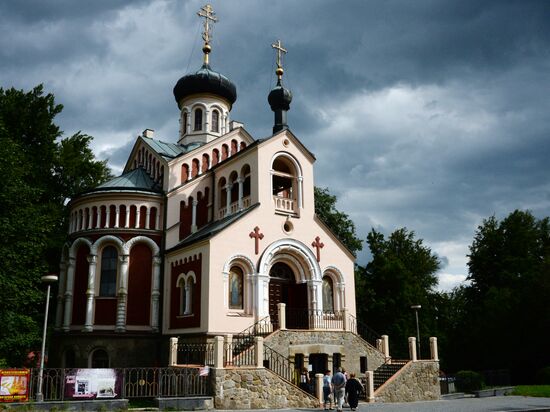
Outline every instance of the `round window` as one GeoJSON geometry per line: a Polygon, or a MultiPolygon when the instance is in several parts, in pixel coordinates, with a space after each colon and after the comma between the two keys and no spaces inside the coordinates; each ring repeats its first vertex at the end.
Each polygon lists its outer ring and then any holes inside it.
{"type": "Polygon", "coordinates": [[[290,234],[293,230],[293,224],[289,221],[288,220],[284,222],[283,226],[283,230],[286,234],[290,234]]]}
{"type": "Polygon", "coordinates": [[[289,145],[289,141],[288,139],[284,139],[283,142],[283,146],[287,147],[289,145]]]}

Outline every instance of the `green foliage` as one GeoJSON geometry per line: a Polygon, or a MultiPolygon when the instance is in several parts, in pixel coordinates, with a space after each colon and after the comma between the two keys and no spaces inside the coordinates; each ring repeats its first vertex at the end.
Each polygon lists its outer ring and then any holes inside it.
{"type": "Polygon", "coordinates": [[[458,391],[461,392],[470,393],[477,390],[481,390],[484,386],[483,376],[481,374],[474,371],[466,370],[461,371],[457,372],[456,377],[456,386],[458,391]]]}
{"type": "Polygon", "coordinates": [[[520,396],[545,397],[550,397],[550,385],[519,385],[514,388],[513,395],[520,396]]]}
{"type": "Polygon", "coordinates": [[[336,196],[330,194],[327,188],[322,188],[314,187],[315,209],[316,214],[330,229],[355,257],[358,251],[362,250],[362,241],[357,236],[355,226],[347,214],[341,212],[336,209],[336,204],[337,200],[336,196]]]}
{"type": "Polygon", "coordinates": [[[0,359],[4,359],[10,366],[20,366],[28,350],[39,348],[44,292],[39,282],[42,275],[57,271],[61,247],[66,235],[66,200],[77,192],[105,180],[110,175],[105,163],[95,160],[88,146],[91,138],[79,133],[67,139],[59,140],[62,133],[53,121],[55,116],[61,112],[62,106],[56,104],[53,94],[44,95],[42,86],[38,86],[28,93],[16,89],[0,90],[0,172],[3,179],[3,189],[0,193],[0,231],[2,238],[0,245],[0,303],[0,359]]]}
{"type": "Polygon", "coordinates": [[[548,367],[541,368],[538,372],[537,370],[536,379],[537,383],[541,384],[542,385],[550,385],[550,366],[546,366],[548,367]]]}
{"type": "MultiPolygon", "coordinates": [[[[401,358],[408,356],[407,337],[416,335],[415,315],[410,305],[421,305],[420,317],[421,336],[427,338],[434,328],[436,294],[433,289],[437,284],[436,272],[440,265],[439,260],[422,241],[415,239],[414,233],[404,228],[394,231],[386,240],[383,234],[373,229],[368,235],[367,240],[373,258],[356,278],[363,289],[357,297],[357,302],[365,302],[358,306],[358,314],[373,328],[392,337],[392,355],[401,358]]],[[[427,352],[423,350],[423,355],[427,357],[427,352]]],[[[423,349],[427,349],[426,343],[423,349]]]]}

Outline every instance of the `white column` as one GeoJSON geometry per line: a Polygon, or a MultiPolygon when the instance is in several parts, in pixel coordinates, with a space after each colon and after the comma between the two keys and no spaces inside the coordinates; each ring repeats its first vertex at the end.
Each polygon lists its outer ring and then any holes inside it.
{"type": "Polygon", "coordinates": [[[254,338],[255,342],[254,349],[255,347],[255,363],[257,368],[263,368],[264,354],[264,338],[258,336],[254,338]]]}
{"type": "Polygon", "coordinates": [[[154,332],[157,332],[159,329],[160,305],[160,271],[161,261],[160,257],[154,255],[153,260],[153,277],[151,299],[151,304],[152,308],[151,315],[151,327],[154,332]]]}
{"type": "Polygon", "coordinates": [[[383,335],[381,336],[382,340],[382,351],[384,354],[385,358],[389,358],[390,357],[389,348],[389,339],[388,335],[383,335]]]}
{"type": "Polygon", "coordinates": [[[209,122],[210,116],[210,110],[205,110],[204,123],[204,131],[207,133],[211,132],[210,131],[209,124],[211,123],[209,122]]]}
{"type": "Polygon", "coordinates": [[[198,201],[194,199],[192,202],[192,213],[191,232],[193,233],[197,231],[196,218],[196,216],[198,201]]]}
{"type": "Polygon", "coordinates": [[[57,303],[55,323],[55,330],[60,330],[62,325],[63,309],[63,296],[65,291],[66,283],[65,285],[66,280],[66,276],[67,266],[64,262],[60,263],[59,283],[57,299],[57,303]]]}
{"type": "Polygon", "coordinates": [[[170,345],[169,362],[169,366],[172,366],[177,365],[177,360],[178,342],[178,338],[176,337],[171,337],[170,340],[170,345]]]}
{"type": "Polygon", "coordinates": [[[430,337],[429,340],[430,346],[431,360],[438,361],[439,361],[438,354],[438,348],[437,337],[430,337]]]}
{"type": "Polygon", "coordinates": [[[255,305],[256,319],[259,320],[269,315],[268,304],[269,306],[269,275],[268,275],[259,272],[255,278],[256,285],[256,289],[255,298],[256,298],[255,305]]]}
{"type": "Polygon", "coordinates": [[[315,395],[319,401],[320,405],[323,405],[324,400],[323,387],[323,379],[324,375],[320,373],[316,373],[314,378],[315,380],[315,395]]]}
{"type": "Polygon", "coordinates": [[[78,210],[77,213],[77,231],[81,230],[82,218],[82,210],[78,210]]]}
{"type": "Polygon", "coordinates": [[[417,360],[416,340],[416,338],[414,337],[409,337],[408,339],[409,351],[410,359],[414,362],[418,361],[417,360]]]}
{"type": "Polygon", "coordinates": [[[277,304],[278,308],[279,326],[280,330],[286,330],[286,304],[284,303],[279,303],[277,304]]]}
{"type": "Polygon", "coordinates": [[[129,259],[129,255],[119,255],[119,270],[120,276],[119,287],[117,295],[117,306],[116,321],[115,332],[124,332],[126,329],[126,309],[128,289],[128,281],[129,259]]]}
{"type": "Polygon", "coordinates": [[[115,207],[115,221],[114,228],[118,228],[119,226],[120,211],[120,207],[121,206],[117,205],[115,207]]]}
{"type": "Polygon", "coordinates": [[[96,209],[96,229],[100,227],[101,208],[101,206],[98,206],[96,209]]]}
{"type": "Polygon", "coordinates": [[[127,228],[129,228],[130,216],[130,206],[126,205],[125,206],[125,214],[126,212],[125,219],[125,223],[124,227],[127,228]]]}
{"type": "Polygon", "coordinates": [[[367,403],[371,403],[375,402],[374,391],[374,372],[372,371],[367,371],[366,373],[367,383],[366,387],[366,391],[367,403]]]}
{"type": "Polygon", "coordinates": [[[64,332],[68,332],[70,330],[70,326],[72,315],[73,287],[74,283],[75,263],[75,258],[69,257],[67,268],[67,276],[66,287],[64,292],[65,300],[64,305],[65,303],[64,313],[63,324],[62,328],[64,332]]]}
{"type": "Polygon", "coordinates": [[[137,228],[139,228],[140,222],[140,217],[141,213],[140,211],[141,207],[137,206],[136,207],[136,219],[134,227],[137,228]]]}
{"type": "Polygon", "coordinates": [[[231,196],[231,191],[232,185],[233,184],[229,183],[225,186],[226,192],[226,209],[225,216],[229,216],[230,214],[231,196]]]}
{"type": "Polygon", "coordinates": [[[86,294],[87,298],[86,305],[86,311],[85,324],[82,332],[89,332],[93,331],[93,313],[95,290],[95,279],[96,271],[97,255],[89,255],[88,258],[89,265],[88,280],[88,284],[86,294]]]}
{"type": "Polygon", "coordinates": [[[349,329],[348,326],[348,310],[349,309],[345,308],[342,310],[342,314],[343,330],[346,331],[349,329]]]}
{"type": "Polygon", "coordinates": [[[110,206],[106,206],[106,217],[105,228],[109,228],[110,226],[110,206]]]}
{"type": "Polygon", "coordinates": [[[303,178],[302,176],[298,176],[297,181],[298,179],[298,192],[297,196],[298,208],[303,208],[303,194],[302,196],[303,190],[303,178]]]}
{"type": "Polygon", "coordinates": [[[155,229],[158,230],[160,230],[160,208],[157,208],[156,215],[155,229]]]}
{"type": "Polygon", "coordinates": [[[88,221],[88,229],[92,229],[93,217],[93,209],[91,208],[89,208],[88,221]]]}
{"type": "Polygon", "coordinates": [[[224,366],[223,362],[224,356],[224,338],[221,336],[216,336],[214,339],[214,368],[219,369],[223,368],[224,366]]]}
{"type": "Polygon", "coordinates": [[[243,208],[243,187],[244,179],[240,177],[237,179],[238,185],[238,209],[240,212],[243,208]]]}
{"type": "Polygon", "coordinates": [[[145,227],[146,229],[150,229],[150,207],[147,207],[146,210],[146,216],[145,227]]]}

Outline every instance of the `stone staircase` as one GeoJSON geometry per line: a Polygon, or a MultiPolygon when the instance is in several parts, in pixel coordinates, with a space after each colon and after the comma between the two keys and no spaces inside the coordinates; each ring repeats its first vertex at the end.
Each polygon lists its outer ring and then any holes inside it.
{"type": "Polygon", "coordinates": [[[398,372],[409,361],[405,360],[392,360],[383,364],[378,368],[374,372],[374,389],[375,391],[385,383],[389,379],[398,372]]]}

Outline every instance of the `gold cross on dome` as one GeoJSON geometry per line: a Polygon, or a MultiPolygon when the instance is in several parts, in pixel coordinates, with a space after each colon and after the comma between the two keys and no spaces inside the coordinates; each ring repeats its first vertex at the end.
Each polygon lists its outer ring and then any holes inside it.
{"type": "Polygon", "coordinates": [[[204,5],[197,14],[200,17],[204,18],[204,31],[202,35],[204,41],[207,45],[210,42],[211,34],[210,20],[213,24],[218,21],[217,16],[216,18],[212,6],[209,4],[204,5]]]}
{"type": "Polygon", "coordinates": [[[277,51],[277,61],[276,63],[278,68],[282,68],[282,53],[287,53],[287,50],[283,48],[280,40],[277,40],[277,42],[272,44],[272,48],[276,49],[277,51]]]}

